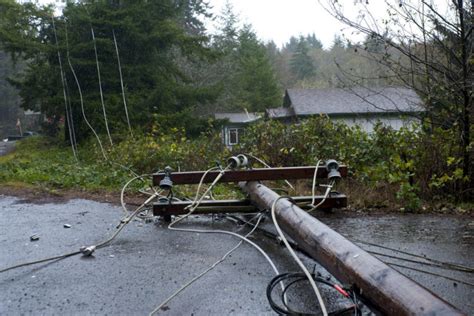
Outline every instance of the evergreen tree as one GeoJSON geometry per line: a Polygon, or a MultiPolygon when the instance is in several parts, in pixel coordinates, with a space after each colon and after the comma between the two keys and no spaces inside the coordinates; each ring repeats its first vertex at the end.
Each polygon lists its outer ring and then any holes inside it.
{"type": "Polygon", "coordinates": [[[274,107],[281,102],[281,98],[277,84],[276,78],[264,45],[258,41],[256,35],[252,30],[250,25],[245,25],[239,35],[239,47],[236,53],[238,64],[238,70],[236,79],[238,86],[238,101],[239,106],[252,111],[262,111],[270,107],[274,107]]]}
{"type": "Polygon", "coordinates": [[[280,102],[280,96],[276,78],[268,55],[264,45],[258,40],[250,25],[246,25],[240,30],[238,26],[239,18],[233,11],[231,4],[227,2],[220,18],[221,24],[220,28],[214,42],[215,47],[222,55],[216,66],[212,68],[214,78],[219,81],[222,93],[220,97],[217,101],[216,111],[242,111],[244,108],[250,111],[261,111],[268,107],[272,107],[280,102]]]}
{"type": "Polygon", "coordinates": [[[238,40],[239,26],[238,28],[239,19],[238,15],[234,13],[233,5],[227,0],[221,14],[218,18],[220,23],[218,33],[214,38],[215,46],[226,54],[230,53],[233,50],[238,46],[238,40]]]}
{"type": "MultiPolygon", "coordinates": [[[[101,109],[93,42],[91,36],[92,28],[95,34],[105,103],[112,132],[122,131],[125,123],[117,61],[112,32],[116,34],[126,89],[130,117],[134,126],[148,126],[154,114],[172,114],[183,111],[212,97],[209,89],[193,85],[177,64],[175,58],[176,52],[198,60],[210,56],[206,37],[190,35],[183,22],[183,17],[189,16],[194,8],[204,9],[198,0],[189,2],[172,0],[146,1],[97,1],[90,0],[78,2],[68,2],[61,17],[56,20],[57,34],[75,120],[80,123],[81,135],[86,135],[88,131],[85,126],[81,115],[78,89],[67,59],[68,54],[82,88],[85,110],[92,124],[100,132],[104,132],[104,120],[101,109]]],[[[64,113],[64,103],[53,27],[51,21],[52,8],[38,7],[31,3],[19,4],[5,0],[0,3],[1,21],[10,21],[0,24],[0,39],[10,53],[23,55],[28,61],[27,68],[23,75],[14,81],[21,94],[24,108],[37,108],[57,122],[64,113]]],[[[197,21],[188,20],[193,26],[200,27],[197,21]]]]}
{"type": "Polygon", "coordinates": [[[316,37],[315,33],[310,34],[312,35],[308,34],[305,39],[308,44],[309,47],[313,49],[322,49],[323,47],[322,42],[318,39],[316,37]]]}
{"type": "Polygon", "coordinates": [[[335,35],[334,37],[333,44],[331,47],[331,50],[340,49],[344,49],[345,47],[344,42],[340,36],[339,35],[335,35]]]}
{"type": "Polygon", "coordinates": [[[285,44],[284,49],[289,52],[292,53],[296,51],[298,47],[299,43],[299,39],[294,36],[291,36],[288,42],[285,44]]]}
{"type": "Polygon", "coordinates": [[[208,3],[203,0],[175,0],[177,6],[181,16],[179,20],[180,20],[182,25],[188,34],[198,36],[196,35],[205,36],[206,30],[205,25],[202,19],[207,18],[211,18],[212,14],[208,11],[210,7],[208,3]]]}
{"type": "Polygon", "coordinates": [[[309,48],[307,42],[302,38],[300,38],[299,42],[293,55],[290,61],[290,65],[292,73],[293,73],[297,80],[308,79],[306,78],[312,77],[315,73],[315,66],[312,59],[309,55],[309,48]]]}

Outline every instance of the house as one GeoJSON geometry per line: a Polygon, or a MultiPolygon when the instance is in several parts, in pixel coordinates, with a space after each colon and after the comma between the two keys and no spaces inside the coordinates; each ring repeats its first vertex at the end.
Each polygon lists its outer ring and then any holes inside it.
{"type": "Polygon", "coordinates": [[[44,118],[41,112],[30,110],[25,110],[24,113],[23,117],[21,121],[23,129],[23,130],[38,131],[40,130],[41,126],[41,124],[44,118]]]}
{"type": "Polygon", "coordinates": [[[373,131],[374,126],[378,121],[397,130],[403,126],[419,120],[420,114],[425,111],[420,98],[412,89],[397,87],[371,88],[372,89],[358,87],[349,89],[334,88],[322,89],[287,89],[283,101],[283,107],[267,109],[266,114],[267,118],[280,120],[285,122],[294,121],[316,115],[324,115],[335,121],[343,122],[350,126],[358,125],[368,132],[373,131]]]}
{"type": "Polygon", "coordinates": [[[262,115],[255,113],[244,112],[236,113],[231,113],[215,113],[214,117],[217,120],[227,120],[226,124],[223,125],[222,130],[222,138],[223,142],[226,146],[231,147],[239,143],[241,138],[243,135],[245,126],[250,123],[254,122],[260,119],[262,115]]]}

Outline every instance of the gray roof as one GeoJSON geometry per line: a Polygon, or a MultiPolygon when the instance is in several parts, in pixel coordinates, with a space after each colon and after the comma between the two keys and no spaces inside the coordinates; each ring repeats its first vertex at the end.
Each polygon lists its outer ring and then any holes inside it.
{"type": "Polygon", "coordinates": [[[272,108],[266,109],[266,114],[268,118],[282,118],[292,116],[294,115],[293,109],[291,108],[283,107],[279,107],[277,108],[272,108]]]}
{"type": "Polygon", "coordinates": [[[389,112],[394,113],[407,113],[420,112],[424,111],[421,99],[412,89],[391,87],[366,89],[358,87],[359,88],[343,89],[338,88],[324,89],[288,89],[285,98],[289,97],[291,105],[296,115],[329,114],[351,114],[374,113],[385,113],[389,112]]]}
{"type": "Polygon", "coordinates": [[[261,115],[258,113],[251,113],[243,112],[235,113],[231,113],[227,112],[229,113],[214,113],[215,119],[228,119],[230,123],[250,123],[255,121],[261,118],[261,115]]]}

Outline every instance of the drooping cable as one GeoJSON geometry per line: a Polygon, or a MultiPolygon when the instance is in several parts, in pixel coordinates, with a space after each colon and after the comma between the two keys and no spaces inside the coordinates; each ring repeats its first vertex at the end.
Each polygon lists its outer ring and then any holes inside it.
{"type": "MultiPolygon", "coordinates": [[[[243,239],[238,244],[231,249],[226,253],[217,261],[201,273],[185,284],[176,291],[151,312],[148,316],[152,316],[162,308],[180,293],[190,286],[213,269],[219,264],[223,262],[227,257],[243,244],[243,239]]],[[[258,217],[257,221],[250,232],[243,237],[248,238],[256,230],[260,223],[263,216],[261,213],[257,215],[258,217]]]]}
{"type": "MultiPolygon", "coordinates": [[[[116,231],[110,237],[96,245],[89,246],[83,248],[92,248],[93,250],[105,247],[107,245],[114,240],[127,224],[151,201],[157,197],[154,195],[150,197],[135,210],[132,214],[125,218],[121,220],[118,226],[116,231]]],[[[81,250],[77,251],[71,252],[56,256],[50,257],[43,259],[23,263],[8,267],[0,270],[0,273],[26,266],[37,264],[41,263],[55,260],[62,259],[82,253],[84,252],[81,250]]]]}
{"type": "Polygon", "coordinates": [[[325,303],[316,284],[314,280],[311,276],[311,274],[298,257],[286,238],[278,224],[276,217],[276,213],[275,211],[277,202],[281,199],[287,197],[279,197],[272,203],[271,212],[271,216],[275,227],[280,237],[289,251],[291,255],[306,276],[312,287],[317,298],[322,312],[324,316],[327,316],[328,314],[325,303]]]}
{"type": "MultiPolygon", "coordinates": [[[[320,202],[316,205],[312,205],[314,206],[309,210],[306,212],[310,213],[312,212],[322,205],[326,200],[330,193],[332,188],[334,185],[334,180],[333,180],[327,185],[326,186],[326,190],[324,195],[320,202]]],[[[314,195],[313,198],[314,200],[314,195]]]]}
{"type": "Polygon", "coordinates": [[[78,149],[77,151],[77,141],[75,129],[74,120],[74,114],[72,109],[71,94],[66,75],[64,81],[66,89],[68,104],[67,104],[70,117],[70,121],[71,125],[70,124],[70,129],[72,133],[73,143],[77,153],[78,149]]]}
{"type": "MultiPolygon", "coordinates": [[[[254,159],[259,162],[267,168],[273,168],[263,160],[251,154],[247,153],[243,154],[247,156],[248,156],[254,159]]],[[[295,190],[294,186],[287,180],[284,180],[287,185],[293,190],[295,190]]]]}
{"type": "MultiPolygon", "coordinates": [[[[214,186],[220,179],[229,168],[231,166],[227,166],[225,169],[221,169],[221,171],[216,177],[207,190],[206,190],[199,199],[199,192],[205,178],[210,171],[216,169],[216,167],[208,169],[202,176],[198,186],[196,196],[191,205],[187,206],[186,209],[189,209],[189,212],[183,216],[178,218],[172,222],[168,225],[168,229],[177,231],[186,232],[198,233],[213,234],[221,234],[230,235],[238,238],[254,247],[265,258],[272,268],[276,275],[280,274],[279,273],[278,269],[269,256],[260,246],[253,242],[249,239],[236,233],[222,230],[206,230],[200,229],[182,228],[172,227],[191,215],[199,205],[203,198],[211,191],[214,186]]],[[[281,283],[282,288],[285,286],[281,283]]]]}
{"type": "Polygon", "coordinates": [[[424,262],[419,260],[415,260],[401,257],[370,250],[364,250],[371,254],[388,258],[417,264],[435,267],[437,268],[449,270],[454,271],[458,271],[466,273],[473,273],[474,271],[465,269],[461,269],[455,266],[453,266],[431,262],[424,262]]]}
{"type": "Polygon", "coordinates": [[[96,245],[97,250],[98,249],[104,247],[115,239],[117,236],[130,221],[132,221],[135,216],[140,213],[145,206],[150,202],[156,198],[158,196],[155,194],[151,196],[143,203],[129,216],[121,220],[120,224],[117,227],[117,229],[111,237],[96,245]]]}
{"type": "Polygon", "coordinates": [[[0,273],[2,273],[22,267],[41,263],[50,261],[63,259],[72,256],[82,253],[79,251],[73,251],[75,252],[71,252],[56,256],[50,257],[43,259],[27,262],[22,263],[5,268],[0,270],[0,273]]]}
{"type": "Polygon", "coordinates": [[[353,242],[383,249],[388,250],[417,258],[432,262],[436,264],[451,268],[451,269],[470,273],[474,272],[474,268],[462,265],[456,263],[446,262],[428,257],[412,253],[398,249],[393,248],[386,246],[357,239],[353,238],[350,238],[353,242]]]}
{"type": "MultiPolygon", "coordinates": [[[[227,169],[228,168],[221,170],[221,171],[205,192],[202,195],[200,199],[199,197],[199,193],[203,184],[204,180],[209,172],[220,168],[216,167],[212,167],[204,172],[203,176],[201,178],[197,188],[195,197],[193,201],[190,205],[185,208],[187,209],[191,209],[193,210],[189,212],[194,212],[194,209],[198,206],[208,193],[209,192],[211,191],[214,186],[220,179],[223,175],[227,169]]],[[[169,225],[174,224],[173,222],[169,225]]]]}
{"type": "MultiPolygon", "coordinates": [[[[124,198],[125,192],[127,188],[130,184],[140,178],[143,182],[145,177],[151,176],[154,174],[143,174],[141,175],[137,175],[131,179],[122,187],[120,197],[120,202],[125,215],[125,216],[129,216],[129,212],[126,206],[124,198]]],[[[153,193],[149,193],[148,195],[151,196],[156,195],[154,196],[159,196],[160,193],[153,188],[155,187],[150,186],[152,189],[153,193]]]]}
{"type": "MultiPolygon", "coordinates": [[[[428,271],[425,269],[419,269],[391,262],[386,262],[388,261],[380,260],[383,262],[388,265],[393,267],[393,266],[410,270],[416,271],[422,273],[431,275],[449,280],[455,282],[461,283],[469,286],[474,287],[474,284],[466,281],[461,280],[448,276],[433,272],[428,271]]],[[[401,273],[399,270],[398,271],[401,273]]]]}
{"type": "MultiPolygon", "coordinates": [[[[279,272],[275,265],[266,252],[262,249],[256,244],[250,240],[238,234],[232,232],[221,230],[206,230],[198,229],[182,228],[172,227],[181,221],[190,216],[199,205],[202,200],[213,187],[219,180],[223,175],[228,168],[222,170],[204,193],[202,195],[198,200],[198,194],[192,204],[187,207],[191,210],[183,216],[178,218],[172,222],[168,225],[168,229],[178,231],[198,233],[208,233],[225,234],[234,236],[248,243],[257,249],[265,258],[269,263],[277,275],[279,272]]],[[[216,168],[211,168],[204,173],[198,187],[198,191],[202,184],[204,179],[208,172],[216,168]]]]}
{"type": "Polygon", "coordinates": [[[131,136],[133,137],[133,133],[131,127],[128,111],[128,110],[125,93],[123,78],[121,64],[119,53],[118,46],[114,29],[112,29],[113,36],[115,47],[118,65],[122,94],[124,107],[127,123],[129,130],[131,136]]]}
{"type": "Polygon", "coordinates": [[[95,55],[96,65],[98,77],[99,87],[100,97],[103,113],[105,124],[106,129],[107,133],[111,146],[113,146],[113,143],[108,124],[107,116],[106,112],[104,99],[103,94],[101,78],[99,62],[98,57],[97,47],[96,40],[93,27],[92,26],[92,22],[90,26],[95,55]]]}
{"type": "Polygon", "coordinates": [[[74,69],[72,65],[70,56],[68,40],[67,23],[65,25],[66,42],[67,52],[67,57],[68,63],[74,78],[77,86],[80,99],[80,100],[82,115],[86,124],[93,133],[95,136],[97,140],[103,156],[104,160],[108,160],[107,155],[106,157],[105,151],[102,145],[102,143],[98,135],[95,130],[89,122],[85,113],[83,95],[82,96],[82,91],[78,78],[74,69]]]}
{"type": "Polygon", "coordinates": [[[65,84],[65,77],[60,53],[58,40],[57,35],[57,31],[56,29],[54,16],[52,13],[51,17],[53,32],[55,40],[56,50],[57,48],[57,54],[60,70],[60,74],[63,92],[65,107],[66,124],[68,125],[69,138],[74,158],[78,163],[78,159],[74,142],[71,129],[71,120],[72,116],[69,115],[68,103],[67,98],[65,84]]]}
{"type": "Polygon", "coordinates": [[[318,160],[316,165],[313,177],[312,186],[312,200],[311,205],[315,206],[314,205],[315,201],[315,189],[317,185],[317,175],[319,167],[321,160],[318,160]]]}

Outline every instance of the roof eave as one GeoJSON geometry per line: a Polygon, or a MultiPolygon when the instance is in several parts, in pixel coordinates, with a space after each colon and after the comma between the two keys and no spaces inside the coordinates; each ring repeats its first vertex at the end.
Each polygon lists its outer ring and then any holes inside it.
{"type": "Polygon", "coordinates": [[[297,113],[294,115],[299,116],[314,116],[318,115],[327,116],[348,116],[363,115],[367,116],[374,115],[402,115],[419,114],[424,113],[427,111],[425,110],[421,110],[417,111],[397,111],[365,112],[347,112],[325,113],[297,113]]]}

